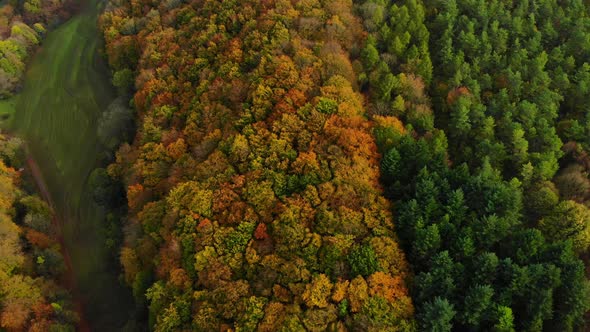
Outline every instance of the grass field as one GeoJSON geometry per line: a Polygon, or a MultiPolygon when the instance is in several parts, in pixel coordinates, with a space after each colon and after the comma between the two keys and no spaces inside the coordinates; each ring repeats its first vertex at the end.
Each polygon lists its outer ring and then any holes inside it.
{"type": "Polygon", "coordinates": [[[97,55],[98,35],[96,24],[96,8],[89,8],[49,34],[39,51],[32,60],[25,79],[24,88],[18,98],[0,104],[0,117],[8,115],[7,124],[16,133],[26,138],[31,152],[40,165],[59,214],[64,221],[63,231],[85,306],[86,317],[95,331],[115,331],[124,324],[132,305],[130,293],[119,284],[117,273],[109,265],[110,257],[105,245],[106,240],[103,223],[105,213],[92,201],[91,188],[87,188],[87,180],[91,171],[101,163],[105,153],[98,143],[97,134],[98,118],[115,96],[108,77],[108,70],[97,55]],[[9,115],[16,109],[13,117],[9,115]]]}

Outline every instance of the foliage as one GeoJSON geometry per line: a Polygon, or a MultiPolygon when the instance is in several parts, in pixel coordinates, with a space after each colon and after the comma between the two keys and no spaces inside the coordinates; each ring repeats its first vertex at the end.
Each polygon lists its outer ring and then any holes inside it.
{"type": "MultiPolygon", "coordinates": [[[[590,196],[587,97],[590,76],[587,5],[579,1],[386,1],[261,1],[112,1],[100,19],[115,85],[125,94],[132,90],[139,132],[131,145],[122,145],[108,173],[127,185],[129,230],[121,256],[127,282],[147,291],[151,324],[155,330],[221,329],[252,330],[413,330],[545,330],[570,331],[581,327],[589,305],[589,284],[580,255],[587,253],[590,222],[586,205],[590,196]],[[406,255],[416,278],[410,282],[406,255]],[[154,275],[152,286],[147,285],[145,275],[154,275]]],[[[104,138],[116,137],[107,129],[104,138]]]]}
{"type": "MultiPolygon", "coordinates": [[[[154,272],[153,285],[147,289],[151,324],[155,330],[216,330],[226,328],[241,330],[324,330],[330,327],[400,328],[413,325],[413,307],[405,285],[409,275],[405,258],[395,239],[391,213],[379,185],[378,154],[356,79],[359,67],[350,61],[349,54],[363,43],[363,29],[350,1],[206,1],[196,2],[110,1],[100,20],[115,84],[122,89],[136,88],[133,100],[138,121],[138,134],[132,145],[123,145],[108,172],[126,184],[129,210],[129,228],[135,230],[127,235],[121,257],[127,283],[134,283],[144,270],[154,272]],[[182,271],[182,282],[178,282],[178,271],[182,271]]],[[[412,77],[401,78],[406,86],[419,83],[412,77]]]]}
{"type": "MultiPolygon", "coordinates": [[[[10,331],[35,331],[50,330],[53,326],[60,325],[67,330],[71,330],[78,319],[68,293],[56,283],[63,274],[63,260],[60,250],[60,244],[56,241],[50,225],[51,213],[49,207],[36,196],[29,196],[17,186],[22,182],[21,174],[7,165],[4,161],[0,161],[0,329],[10,331]]],[[[2,154],[14,155],[7,138],[2,138],[2,150],[2,154]]],[[[21,159],[16,164],[22,164],[21,159]]]]}
{"type": "MultiPolygon", "coordinates": [[[[398,172],[404,177],[393,177],[387,184],[401,188],[408,188],[407,196],[400,197],[397,206],[399,232],[416,274],[414,297],[424,329],[442,329],[449,324],[455,328],[490,329],[494,326],[507,326],[506,310],[510,310],[516,329],[537,329],[542,327],[563,330],[582,323],[582,313],[590,307],[587,296],[589,284],[584,275],[584,266],[576,256],[569,240],[573,240],[577,250],[584,250],[586,230],[580,225],[587,225],[584,215],[586,208],[568,200],[559,204],[554,216],[542,220],[539,227],[552,242],[547,241],[539,231],[526,228],[521,217],[522,206],[520,183],[516,179],[504,181],[488,162],[471,174],[466,165],[449,168],[432,155],[432,160],[423,160],[414,176],[405,176],[404,167],[398,172]],[[580,285],[575,291],[569,291],[572,284],[580,285]],[[531,288],[525,287],[523,282],[535,286],[531,288]],[[437,327],[428,324],[441,321],[437,327]],[[556,298],[550,294],[565,294],[556,298]]],[[[404,138],[396,149],[402,161],[412,157],[406,153],[415,150],[407,145],[420,146],[431,142],[423,138],[418,140],[404,138]]]]}
{"type": "Polygon", "coordinates": [[[587,251],[587,207],[589,160],[584,150],[581,108],[572,102],[582,85],[571,84],[571,78],[586,67],[586,43],[582,41],[587,32],[578,22],[587,22],[587,8],[579,2],[540,2],[458,1],[406,2],[366,1],[359,5],[369,36],[360,57],[364,71],[359,78],[369,95],[376,124],[374,134],[383,154],[381,179],[387,194],[394,202],[398,236],[416,275],[412,295],[416,305],[418,322],[421,330],[571,330],[582,327],[584,312],[589,309],[588,284],[583,263],[576,255],[587,251]],[[410,58],[421,64],[433,63],[432,72],[403,64],[407,47],[416,47],[410,58]],[[581,140],[562,147],[562,140],[581,140]],[[432,113],[426,91],[432,94],[432,113]],[[573,30],[579,31],[574,42],[573,30]],[[574,51],[573,45],[583,45],[574,51]]]}
{"type": "Polygon", "coordinates": [[[369,276],[376,272],[379,268],[379,264],[375,253],[372,247],[364,245],[352,249],[347,258],[348,262],[351,267],[352,275],[361,275],[365,277],[369,276]]]}
{"type": "Polygon", "coordinates": [[[67,18],[72,7],[72,0],[28,0],[26,1],[6,1],[0,4],[0,99],[9,98],[19,89],[27,60],[29,56],[40,42],[46,31],[45,26],[67,18]]]}

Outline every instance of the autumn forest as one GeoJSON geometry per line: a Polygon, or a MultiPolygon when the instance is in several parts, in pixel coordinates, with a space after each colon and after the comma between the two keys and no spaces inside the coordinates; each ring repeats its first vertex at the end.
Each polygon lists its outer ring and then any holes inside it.
{"type": "Polygon", "coordinates": [[[590,2],[578,0],[0,0],[0,286],[0,331],[588,331],[590,326],[590,2]]]}

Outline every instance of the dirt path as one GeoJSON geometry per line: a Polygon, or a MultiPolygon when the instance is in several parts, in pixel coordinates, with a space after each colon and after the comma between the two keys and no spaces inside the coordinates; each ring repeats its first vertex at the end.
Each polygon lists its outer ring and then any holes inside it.
{"type": "Polygon", "coordinates": [[[62,221],[55,211],[53,202],[49,191],[40,169],[33,156],[29,153],[28,148],[25,148],[26,154],[26,160],[28,168],[36,184],[40,194],[53,211],[52,224],[56,231],[58,243],[60,243],[61,253],[63,257],[66,268],[64,279],[65,286],[70,292],[73,298],[76,311],[80,317],[80,321],[78,322],[77,331],[84,332],[90,332],[91,330],[89,325],[84,317],[84,305],[76,285],[76,280],[70,255],[66,247],[62,230],[62,221]]]}

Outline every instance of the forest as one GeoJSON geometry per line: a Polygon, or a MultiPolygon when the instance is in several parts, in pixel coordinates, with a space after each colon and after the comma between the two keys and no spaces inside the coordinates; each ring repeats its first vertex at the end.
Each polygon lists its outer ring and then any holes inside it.
{"type": "Polygon", "coordinates": [[[1,136],[0,141],[0,328],[9,331],[73,331],[80,318],[64,279],[64,271],[66,267],[62,253],[62,247],[53,224],[53,211],[36,193],[31,178],[20,170],[25,162],[25,147],[23,141],[17,138],[1,136]]]}
{"type": "MultiPolygon", "coordinates": [[[[101,244],[108,252],[104,257],[134,302],[124,321],[110,331],[584,331],[590,328],[590,3],[580,0],[129,0],[97,1],[98,58],[103,58],[114,96],[107,104],[98,100],[101,94],[71,95],[79,100],[90,99],[101,114],[83,123],[95,125],[89,152],[98,154],[78,178],[101,213],[101,244]]],[[[0,141],[0,331],[85,331],[88,313],[80,304],[105,288],[79,291],[68,278],[78,266],[68,263],[68,251],[58,221],[60,216],[39,190],[26,141],[6,134],[0,141]]],[[[45,36],[84,7],[84,2],[69,1],[17,0],[0,2],[0,101],[19,94],[35,72],[24,75],[36,48],[43,49],[45,36]]],[[[72,65],[75,76],[86,65],[72,65]]]]}

